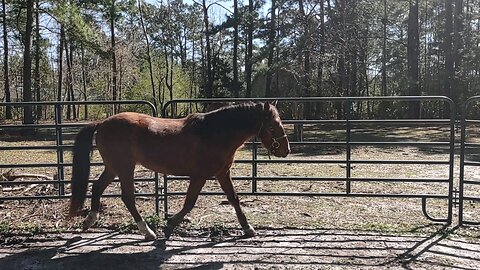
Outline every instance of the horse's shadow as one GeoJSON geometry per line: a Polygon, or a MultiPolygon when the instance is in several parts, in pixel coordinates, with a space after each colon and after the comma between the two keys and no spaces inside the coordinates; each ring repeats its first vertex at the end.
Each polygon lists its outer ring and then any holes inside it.
{"type": "Polygon", "coordinates": [[[264,268],[344,268],[371,269],[398,268],[409,269],[429,267],[436,269],[450,268],[455,263],[457,269],[477,269],[471,266],[480,263],[479,242],[459,239],[455,236],[457,228],[434,226],[431,233],[417,235],[415,230],[405,234],[380,232],[318,229],[278,230],[271,229],[261,230],[259,237],[251,238],[230,235],[217,241],[201,236],[175,236],[174,240],[166,242],[162,239],[152,242],[144,242],[140,236],[109,233],[71,237],[60,245],[57,239],[47,239],[41,243],[35,238],[35,247],[3,258],[6,253],[0,252],[0,269],[7,269],[147,269],[217,269],[232,267],[250,268],[258,265],[264,268]]]}
{"type": "MultiPolygon", "coordinates": [[[[55,244],[56,239],[42,240],[27,240],[29,241],[42,242],[33,248],[28,248],[21,252],[2,258],[2,254],[0,251],[0,268],[16,270],[25,269],[163,269],[162,265],[174,255],[194,248],[209,247],[216,245],[219,242],[211,242],[206,244],[167,250],[166,240],[162,239],[146,242],[139,238],[133,238],[128,235],[122,237],[120,233],[116,232],[102,234],[88,239],[78,236],[69,239],[62,245],[55,244]]],[[[196,266],[187,269],[221,269],[224,263],[211,262],[201,263],[191,262],[196,266]]],[[[226,241],[235,241],[233,238],[226,241]]]]}

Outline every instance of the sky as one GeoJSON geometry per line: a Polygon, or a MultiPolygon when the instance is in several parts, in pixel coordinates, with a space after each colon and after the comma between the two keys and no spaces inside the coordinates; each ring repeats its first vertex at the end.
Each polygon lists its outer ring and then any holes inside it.
{"type": "MultiPolygon", "coordinates": [[[[224,21],[227,14],[229,13],[233,13],[233,1],[227,0],[207,0],[207,4],[217,3],[220,5],[217,5],[213,4],[209,9],[209,14],[210,18],[216,21],[220,22],[224,21]]],[[[201,4],[203,0],[183,0],[184,3],[188,4],[192,4],[195,2],[201,4]]],[[[158,5],[162,0],[149,0],[144,0],[149,3],[158,5]]],[[[238,1],[242,3],[242,0],[238,1]]],[[[168,0],[163,0],[164,1],[166,2],[168,0]]]]}

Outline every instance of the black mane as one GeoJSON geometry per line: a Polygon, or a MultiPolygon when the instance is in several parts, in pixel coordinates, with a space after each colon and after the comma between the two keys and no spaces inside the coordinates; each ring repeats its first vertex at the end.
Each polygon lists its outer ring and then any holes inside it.
{"type": "Polygon", "coordinates": [[[263,120],[267,117],[264,112],[262,103],[258,103],[248,102],[249,103],[244,103],[226,106],[216,110],[206,113],[199,113],[193,114],[187,117],[188,119],[185,127],[188,129],[201,135],[216,135],[242,133],[248,132],[249,133],[256,133],[260,127],[263,120]]]}

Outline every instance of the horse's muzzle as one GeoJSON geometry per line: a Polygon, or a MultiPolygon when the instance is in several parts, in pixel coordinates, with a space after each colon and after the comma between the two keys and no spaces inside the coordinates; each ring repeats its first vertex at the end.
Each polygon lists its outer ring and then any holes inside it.
{"type": "Polygon", "coordinates": [[[279,157],[284,158],[288,156],[291,151],[290,147],[288,144],[286,149],[276,149],[278,150],[274,151],[274,155],[277,157],[279,157]]]}
{"type": "Polygon", "coordinates": [[[288,149],[287,149],[285,153],[283,153],[285,154],[280,157],[284,158],[287,157],[290,152],[291,152],[290,148],[288,149]]]}

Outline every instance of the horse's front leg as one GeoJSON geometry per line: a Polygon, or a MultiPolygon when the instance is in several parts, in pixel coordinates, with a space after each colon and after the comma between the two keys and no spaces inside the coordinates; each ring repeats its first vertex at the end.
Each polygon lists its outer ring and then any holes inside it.
{"type": "Polygon", "coordinates": [[[216,177],[219,182],[222,189],[225,193],[229,202],[234,208],[239,222],[246,236],[251,237],[256,235],[255,231],[253,227],[249,224],[245,215],[243,211],[240,206],[240,202],[238,196],[232,183],[232,182],[229,168],[228,170],[216,176],[216,177]]]}
{"type": "Polygon", "coordinates": [[[193,208],[198,198],[198,196],[206,181],[206,179],[200,178],[195,178],[191,177],[186,196],[182,209],[168,220],[166,226],[164,230],[165,237],[168,239],[176,226],[180,223],[183,219],[193,208]]]}

